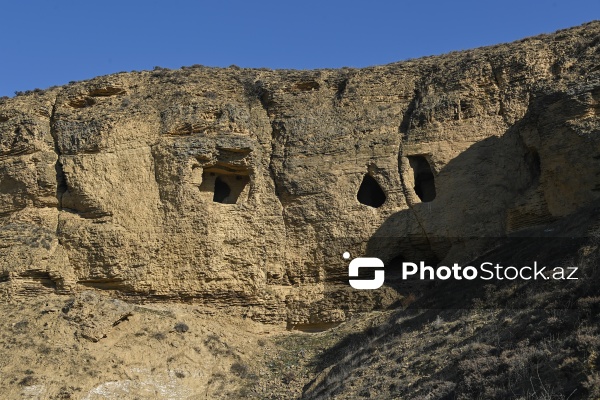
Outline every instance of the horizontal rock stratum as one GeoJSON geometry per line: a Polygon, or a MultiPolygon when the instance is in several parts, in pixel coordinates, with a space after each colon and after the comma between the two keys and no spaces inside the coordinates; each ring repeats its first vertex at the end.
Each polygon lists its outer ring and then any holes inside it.
{"type": "Polygon", "coordinates": [[[600,196],[600,21],[574,28],[507,44],[367,68],[307,71],[201,67],[121,73],[0,100],[0,293],[5,297],[32,296],[45,291],[68,293],[96,287],[130,299],[192,301],[206,306],[207,313],[220,308],[264,322],[284,322],[302,328],[343,321],[354,313],[388,306],[400,296],[394,290],[350,291],[346,280],[347,264],[341,253],[376,255],[387,263],[401,256],[441,261],[464,250],[470,237],[501,237],[556,221],[594,203],[600,196]]]}

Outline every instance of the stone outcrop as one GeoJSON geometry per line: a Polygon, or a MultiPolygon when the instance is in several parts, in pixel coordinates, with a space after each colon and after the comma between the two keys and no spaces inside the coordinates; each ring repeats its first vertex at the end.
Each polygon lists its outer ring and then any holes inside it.
{"type": "Polygon", "coordinates": [[[341,253],[376,255],[384,260],[417,257],[439,261],[462,252],[468,237],[500,237],[555,221],[595,202],[600,196],[600,68],[600,23],[594,22],[576,28],[503,45],[361,69],[299,71],[201,67],[122,73],[0,100],[0,293],[6,297],[34,295],[44,291],[70,293],[95,288],[140,301],[171,300],[198,302],[208,310],[220,308],[264,322],[281,322],[307,329],[342,321],[356,312],[389,306],[400,296],[389,288],[367,293],[349,290],[346,281],[347,263],[341,253]]]}

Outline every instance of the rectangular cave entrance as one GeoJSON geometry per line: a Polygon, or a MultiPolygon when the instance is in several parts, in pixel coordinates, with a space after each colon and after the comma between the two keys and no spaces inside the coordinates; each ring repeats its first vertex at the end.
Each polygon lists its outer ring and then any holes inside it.
{"type": "Polygon", "coordinates": [[[429,163],[425,156],[421,155],[414,155],[407,157],[414,174],[414,180],[415,184],[414,189],[417,195],[422,202],[430,202],[434,200],[436,196],[436,192],[434,176],[429,163]]]}
{"type": "Polygon", "coordinates": [[[213,202],[225,204],[236,204],[248,194],[247,186],[250,180],[249,171],[244,169],[235,169],[222,166],[204,167],[202,178],[202,182],[199,188],[202,192],[211,192],[213,202]]]}

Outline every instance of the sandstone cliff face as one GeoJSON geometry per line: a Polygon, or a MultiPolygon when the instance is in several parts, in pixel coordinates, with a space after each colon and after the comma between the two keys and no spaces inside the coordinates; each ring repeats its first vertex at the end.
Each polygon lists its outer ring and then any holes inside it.
{"type": "Polygon", "coordinates": [[[388,288],[366,293],[348,289],[344,281],[348,263],[340,257],[345,250],[356,256],[370,253],[385,260],[418,257],[437,261],[462,255],[469,237],[502,236],[560,219],[600,198],[600,105],[600,23],[596,22],[569,30],[504,45],[362,69],[282,71],[198,67],[117,74],[0,101],[0,292],[7,297],[31,295],[44,291],[73,292],[92,287],[143,301],[166,299],[192,301],[205,305],[207,312],[220,308],[264,322],[283,322],[298,328],[343,321],[355,312],[388,306],[400,295],[388,288]]]}

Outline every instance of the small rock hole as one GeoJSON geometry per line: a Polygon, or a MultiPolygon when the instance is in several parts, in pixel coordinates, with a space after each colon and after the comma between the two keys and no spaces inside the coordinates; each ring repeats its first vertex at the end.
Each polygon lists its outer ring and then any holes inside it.
{"type": "Polygon", "coordinates": [[[376,208],[380,207],[385,203],[386,197],[384,192],[376,180],[370,175],[366,174],[364,177],[358,192],[357,197],[358,201],[362,204],[376,208]]]}

